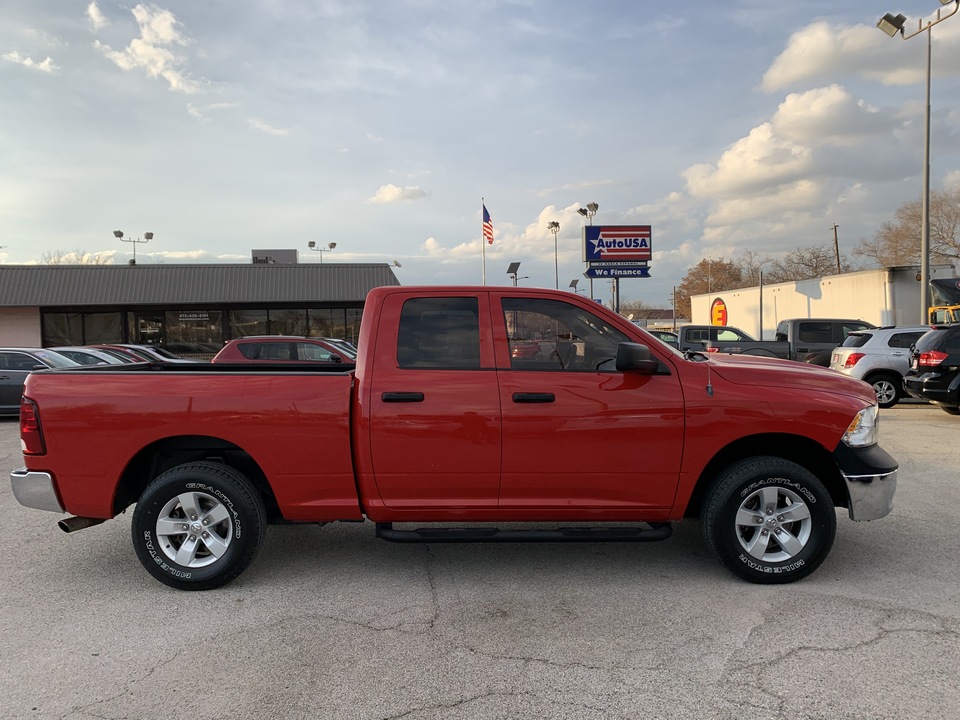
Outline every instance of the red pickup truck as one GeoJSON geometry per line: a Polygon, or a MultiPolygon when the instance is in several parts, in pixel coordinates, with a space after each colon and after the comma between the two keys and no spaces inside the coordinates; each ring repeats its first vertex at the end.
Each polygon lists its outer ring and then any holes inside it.
{"type": "Polygon", "coordinates": [[[604,307],[565,291],[498,287],[391,287],[372,290],[364,308],[356,366],[168,364],[97,366],[33,372],[27,379],[19,418],[25,467],[10,473],[15,496],[24,506],[73,514],[58,523],[67,532],[104,521],[133,506],[132,541],[141,562],[158,581],[189,591],[216,588],[236,578],[256,556],[268,524],[372,520],[378,538],[400,542],[637,541],[666,539],[677,521],[699,516],[705,543],[731,571],[750,582],[781,583],[803,578],[822,563],[834,542],[837,506],[856,520],[873,520],[890,513],[899,466],[877,443],[877,397],[868,385],[822,368],[782,360],[676,351],[604,307]],[[537,353],[512,352],[535,342],[537,353]]]}

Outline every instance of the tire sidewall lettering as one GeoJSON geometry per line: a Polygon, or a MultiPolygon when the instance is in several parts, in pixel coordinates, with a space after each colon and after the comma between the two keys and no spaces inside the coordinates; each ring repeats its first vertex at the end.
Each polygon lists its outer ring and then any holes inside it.
{"type": "Polygon", "coordinates": [[[242,526],[239,513],[230,497],[220,490],[203,483],[195,482],[187,482],[184,487],[189,490],[199,490],[216,498],[221,501],[231,514],[231,518],[234,528],[234,536],[237,541],[242,537],[242,526]]]}
{"type": "Polygon", "coordinates": [[[152,535],[151,531],[144,531],[143,536],[144,546],[148,554],[160,569],[176,577],[185,579],[189,579],[193,576],[192,572],[181,570],[177,566],[176,568],[169,565],[162,554],[157,551],[152,535]]]}
{"type": "Polygon", "coordinates": [[[739,494],[741,500],[764,486],[776,485],[788,488],[803,496],[807,502],[814,504],[818,503],[816,497],[802,482],[780,477],[770,477],[755,482],[747,486],[739,494]]]}

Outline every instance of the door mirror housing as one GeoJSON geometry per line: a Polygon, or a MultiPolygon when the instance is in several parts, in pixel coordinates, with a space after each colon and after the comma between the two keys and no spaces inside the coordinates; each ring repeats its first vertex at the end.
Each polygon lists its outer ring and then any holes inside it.
{"type": "Polygon", "coordinates": [[[662,365],[658,359],[652,358],[648,346],[642,344],[630,342],[622,342],[618,344],[616,362],[616,371],[631,372],[646,375],[658,374],[662,365]]]}

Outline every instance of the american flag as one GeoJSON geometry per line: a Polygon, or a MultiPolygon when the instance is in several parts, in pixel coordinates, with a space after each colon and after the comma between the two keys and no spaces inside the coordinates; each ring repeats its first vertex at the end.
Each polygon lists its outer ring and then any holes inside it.
{"type": "Polygon", "coordinates": [[[488,244],[493,244],[494,238],[492,221],[488,212],[484,204],[482,205],[483,211],[483,237],[488,244]]]}

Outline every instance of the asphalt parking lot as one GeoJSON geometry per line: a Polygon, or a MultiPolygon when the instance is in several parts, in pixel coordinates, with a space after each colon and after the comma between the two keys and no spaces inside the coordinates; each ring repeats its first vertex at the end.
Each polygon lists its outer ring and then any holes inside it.
{"type": "Polygon", "coordinates": [[[762,587],[738,581],[705,552],[696,522],[678,527],[672,539],[659,544],[398,545],[375,540],[372,525],[273,527],[255,564],[227,588],[203,593],[177,592],[153,580],[137,562],[129,539],[129,515],[67,536],[56,527],[58,515],[22,508],[14,501],[6,475],[21,464],[16,420],[0,419],[0,520],[2,632],[0,636],[0,717],[73,720],[113,718],[336,718],[421,720],[428,718],[893,718],[960,717],[960,525],[952,513],[960,504],[960,419],[927,405],[909,404],[881,411],[881,443],[902,465],[893,515],[872,523],[853,523],[842,511],[833,553],[814,575],[794,585],[762,587]]]}

